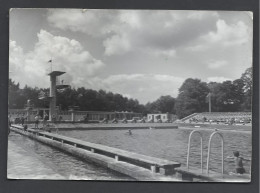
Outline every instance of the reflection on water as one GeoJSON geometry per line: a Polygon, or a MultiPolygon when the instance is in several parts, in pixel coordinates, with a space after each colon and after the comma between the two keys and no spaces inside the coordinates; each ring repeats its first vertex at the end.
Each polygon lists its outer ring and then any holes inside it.
{"type": "MultiPolygon", "coordinates": [[[[58,173],[65,177],[63,179],[94,180],[134,180],[129,177],[120,174],[99,166],[91,164],[86,163],[81,160],[67,154],[55,149],[28,138],[12,132],[9,136],[9,140],[10,140],[32,154],[30,155],[36,157],[40,160],[46,165],[51,168],[58,173]]],[[[30,167],[34,167],[33,165],[30,167]]]]}
{"type": "MultiPolygon", "coordinates": [[[[189,134],[192,130],[170,129],[160,129],[156,130],[142,129],[132,130],[132,135],[129,135],[126,130],[84,130],[60,131],[59,134],[60,134],[86,141],[118,148],[142,154],[179,162],[184,166],[186,165],[187,147],[189,134]]],[[[231,156],[233,151],[238,150],[242,157],[251,159],[251,132],[219,131],[223,134],[225,143],[224,156],[231,156]]],[[[212,151],[210,165],[211,170],[221,172],[221,142],[218,136],[212,139],[212,151]]],[[[200,138],[195,135],[194,136],[191,143],[190,166],[200,168],[200,138]]],[[[208,142],[210,134],[214,131],[210,130],[204,130],[202,131],[204,143],[203,150],[204,157],[203,155],[204,168],[206,168],[207,151],[208,142]]],[[[234,163],[231,161],[225,161],[225,172],[234,171],[234,163]]],[[[244,162],[245,168],[248,174],[250,166],[250,162],[244,162]]]]}

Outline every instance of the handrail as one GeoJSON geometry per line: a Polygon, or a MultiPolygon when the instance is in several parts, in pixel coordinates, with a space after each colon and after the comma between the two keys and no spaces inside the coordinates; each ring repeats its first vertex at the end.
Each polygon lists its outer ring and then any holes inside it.
{"type": "Polygon", "coordinates": [[[197,131],[198,130],[194,130],[190,133],[189,138],[188,146],[187,159],[187,170],[189,170],[189,164],[190,148],[190,144],[191,138],[194,133],[198,133],[200,135],[201,143],[201,173],[203,173],[203,141],[201,132],[197,131]]]}
{"type": "Polygon", "coordinates": [[[199,113],[194,113],[192,114],[187,116],[181,119],[181,121],[186,121],[186,120],[191,118],[197,115],[199,113]]]}
{"type": "Polygon", "coordinates": [[[208,147],[208,151],[207,164],[207,174],[209,174],[209,163],[210,159],[211,147],[211,141],[214,135],[217,134],[220,136],[222,144],[222,174],[224,174],[224,140],[223,135],[216,131],[214,132],[210,135],[208,147]]]}

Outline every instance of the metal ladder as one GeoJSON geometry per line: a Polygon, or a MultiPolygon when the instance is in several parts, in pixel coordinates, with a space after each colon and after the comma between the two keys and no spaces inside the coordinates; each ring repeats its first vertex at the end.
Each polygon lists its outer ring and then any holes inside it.
{"type": "MultiPolygon", "coordinates": [[[[207,163],[207,174],[209,174],[209,166],[211,150],[211,143],[213,136],[218,135],[219,135],[221,139],[222,149],[222,176],[224,173],[224,140],[223,135],[216,131],[210,135],[208,146],[208,150],[207,163]]],[[[201,132],[196,130],[194,130],[190,133],[189,138],[188,144],[187,161],[187,170],[189,170],[189,164],[190,150],[190,146],[191,138],[194,133],[198,133],[200,135],[201,147],[201,173],[203,173],[203,138],[201,132]]]]}
{"type": "Polygon", "coordinates": [[[214,132],[210,135],[208,146],[208,150],[207,165],[207,174],[209,174],[209,164],[210,160],[211,146],[211,141],[213,137],[213,136],[218,135],[219,135],[221,139],[222,149],[222,176],[224,173],[224,140],[223,135],[216,131],[214,132]]]}
{"type": "Polygon", "coordinates": [[[201,173],[203,173],[203,140],[201,132],[196,130],[194,130],[190,133],[189,138],[188,146],[187,161],[187,170],[189,170],[189,162],[190,150],[190,146],[191,138],[194,133],[198,133],[200,135],[201,145],[201,173]]]}

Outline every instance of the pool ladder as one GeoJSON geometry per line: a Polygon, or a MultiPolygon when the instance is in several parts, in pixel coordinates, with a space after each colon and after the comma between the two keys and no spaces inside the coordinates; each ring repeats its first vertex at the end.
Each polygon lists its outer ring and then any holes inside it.
{"type": "MultiPolygon", "coordinates": [[[[215,135],[219,135],[221,139],[222,149],[222,176],[224,173],[224,140],[223,135],[216,131],[210,135],[208,146],[207,164],[207,174],[209,174],[209,166],[211,150],[211,143],[212,139],[215,135]]],[[[187,170],[189,170],[189,165],[190,149],[191,139],[194,133],[195,135],[195,133],[199,134],[200,138],[201,146],[201,173],[203,173],[203,139],[202,134],[201,132],[197,130],[194,130],[190,133],[189,138],[188,144],[187,161],[187,170]]]]}

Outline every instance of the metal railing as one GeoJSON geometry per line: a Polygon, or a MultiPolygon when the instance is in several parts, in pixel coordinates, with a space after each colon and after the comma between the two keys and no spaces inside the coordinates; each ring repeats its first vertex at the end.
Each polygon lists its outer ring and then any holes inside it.
{"type": "Polygon", "coordinates": [[[208,147],[208,151],[207,164],[207,174],[209,174],[209,164],[210,160],[211,146],[211,141],[214,135],[219,135],[221,139],[222,149],[222,176],[224,173],[224,140],[223,135],[216,131],[214,132],[210,135],[208,147]]]}
{"type": "Polygon", "coordinates": [[[194,133],[198,133],[200,137],[201,143],[201,173],[203,173],[203,141],[201,132],[197,131],[198,130],[194,130],[190,133],[189,137],[188,146],[187,161],[187,170],[189,170],[189,164],[190,150],[190,146],[191,138],[194,133]]]}
{"type": "MultiPolygon", "coordinates": [[[[224,174],[224,140],[223,135],[216,131],[210,135],[208,147],[207,165],[207,174],[209,174],[209,166],[211,150],[211,143],[213,136],[218,135],[219,135],[221,139],[222,149],[222,174],[224,174]]],[[[203,140],[202,133],[200,131],[194,130],[190,133],[189,138],[188,145],[187,160],[186,167],[187,165],[187,170],[189,170],[189,163],[190,151],[191,139],[194,133],[198,133],[200,137],[201,145],[201,173],[203,173],[203,140]]]]}

